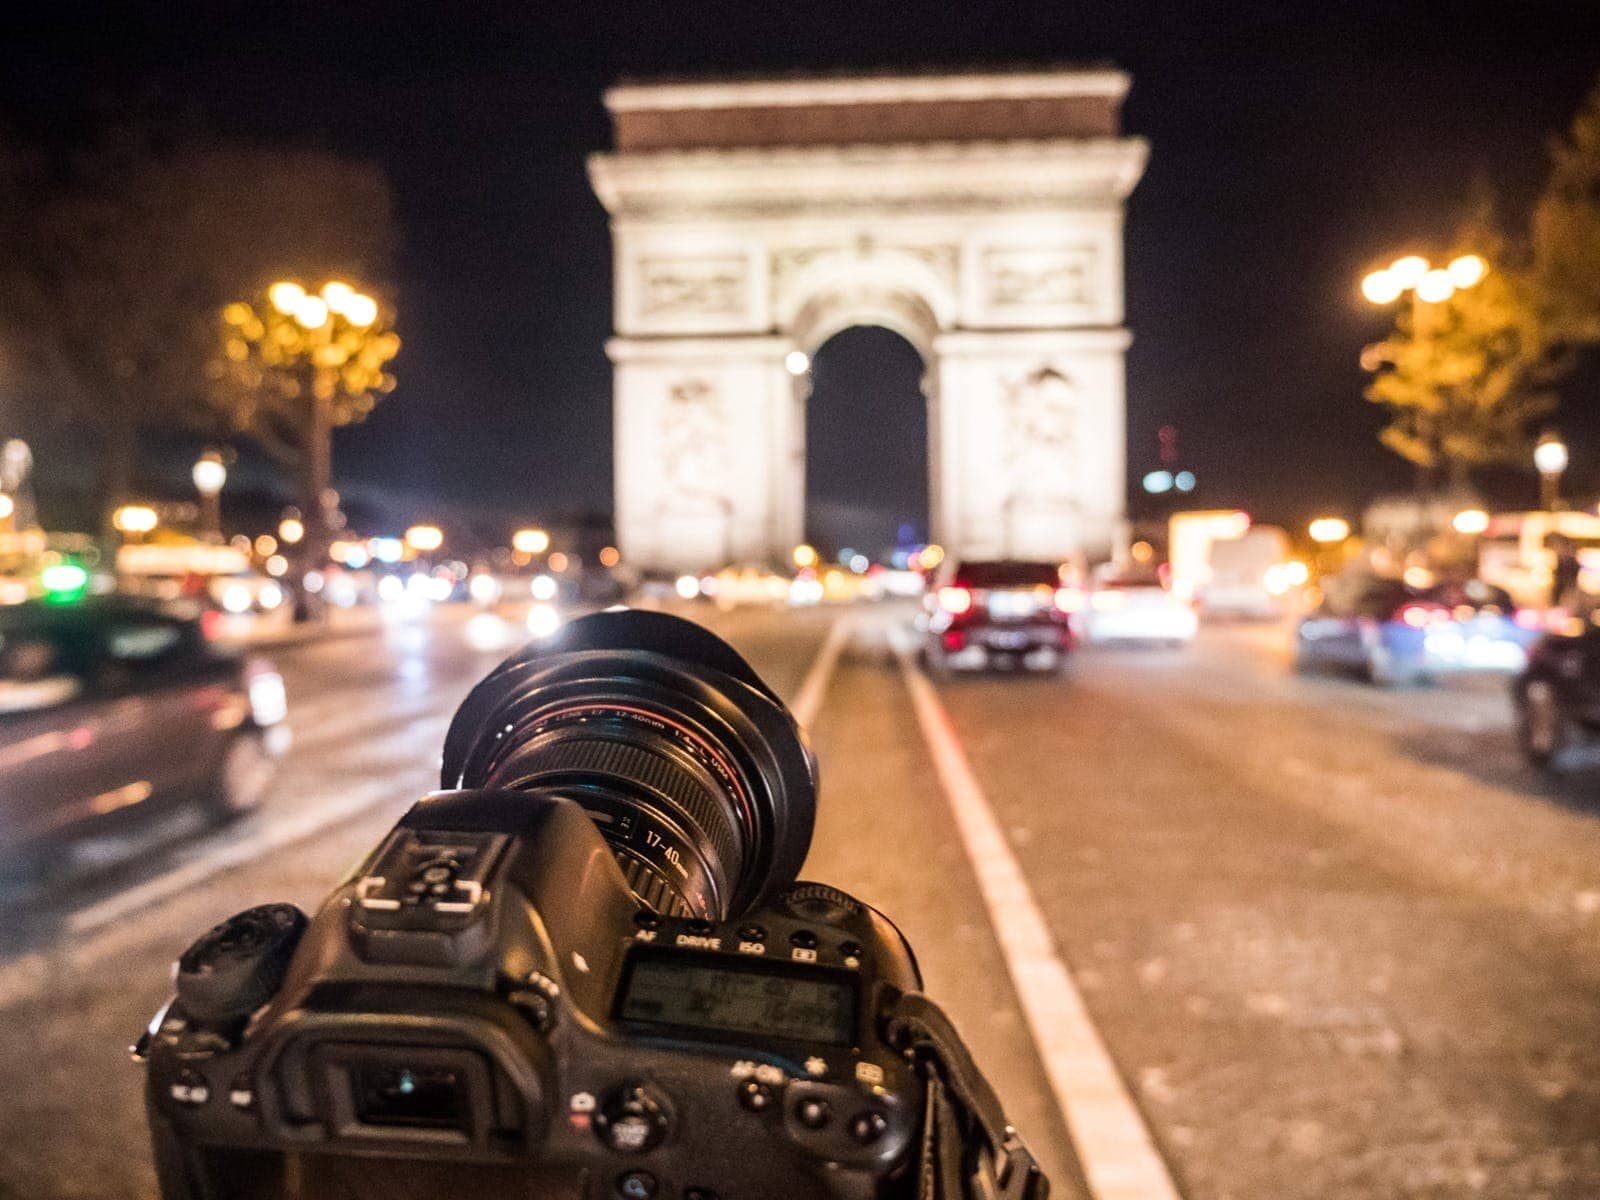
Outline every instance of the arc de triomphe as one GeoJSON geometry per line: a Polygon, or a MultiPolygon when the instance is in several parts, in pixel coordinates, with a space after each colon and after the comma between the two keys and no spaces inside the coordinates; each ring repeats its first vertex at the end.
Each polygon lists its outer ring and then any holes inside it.
{"type": "Polygon", "coordinates": [[[926,363],[932,537],[961,555],[1047,558],[1108,552],[1123,517],[1125,420],[1122,235],[1123,201],[1143,172],[1146,145],[1120,135],[1120,108],[1130,80],[1114,70],[1063,69],[1022,73],[881,76],[627,85],[606,92],[616,149],[589,160],[592,184],[610,215],[614,241],[616,521],[622,553],[638,567],[680,571],[735,560],[783,560],[803,535],[806,378],[785,367],[792,350],[811,355],[833,334],[854,325],[882,325],[907,337],[926,363]]]}

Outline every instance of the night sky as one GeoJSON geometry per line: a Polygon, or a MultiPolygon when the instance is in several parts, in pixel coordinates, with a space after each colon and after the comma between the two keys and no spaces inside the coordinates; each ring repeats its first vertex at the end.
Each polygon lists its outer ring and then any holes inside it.
{"type": "MultiPolygon", "coordinates": [[[[1360,273],[1409,249],[1436,249],[1476,176],[1493,180],[1515,218],[1544,178],[1547,137],[1564,126],[1600,67],[1600,6],[1593,3],[1127,3],[659,3],[628,4],[239,5],[51,6],[11,27],[0,55],[0,117],[21,134],[63,145],[86,134],[97,108],[155,88],[169,106],[198,115],[222,137],[309,143],[382,163],[391,178],[405,235],[399,271],[400,387],[367,425],[340,435],[335,471],[347,487],[417,492],[417,502],[533,515],[610,507],[609,243],[604,216],[584,177],[584,154],[608,145],[601,89],[619,77],[824,69],[1111,61],[1134,76],[1124,126],[1151,141],[1150,169],[1131,200],[1127,230],[1131,479],[1153,466],[1156,427],[1172,422],[1206,503],[1252,505],[1261,516],[1295,521],[1325,507],[1353,511],[1374,492],[1405,485],[1409,471],[1374,443],[1380,415],[1360,399],[1359,347],[1383,334],[1383,317],[1360,303],[1360,273]]],[[[814,526],[875,533],[927,517],[915,352],[879,332],[845,334],[819,356],[811,484],[814,526]],[[865,413],[859,439],[840,435],[854,413],[865,413]]],[[[1593,370],[1570,386],[1561,421],[1574,445],[1574,491],[1599,487],[1600,413],[1593,370]]],[[[1513,500],[1533,482],[1512,476],[1497,483],[1513,500]]]]}

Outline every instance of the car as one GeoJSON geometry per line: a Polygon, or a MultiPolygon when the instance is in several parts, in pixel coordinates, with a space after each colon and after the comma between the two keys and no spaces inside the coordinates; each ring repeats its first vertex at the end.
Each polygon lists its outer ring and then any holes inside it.
{"type": "Polygon", "coordinates": [[[284,589],[278,582],[267,576],[251,570],[245,570],[230,574],[212,576],[206,581],[209,598],[225,612],[236,615],[270,612],[279,608],[285,600],[284,589]]]}
{"type": "Polygon", "coordinates": [[[1378,685],[1392,686],[1427,682],[1437,675],[1463,671],[1518,672],[1526,662],[1528,648],[1539,637],[1537,616],[1517,609],[1506,591],[1475,579],[1420,589],[1392,579],[1370,577],[1356,580],[1332,578],[1324,583],[1322,602],[1300,622],[1296,630],[1295,663],[1297,670],[1344,669],[1359,673],[1378,685]]]}
{"type": "Polygon", "coordinates": [[[1084,641],[1092,644],[1126,642],[1180,646],[1188,644],[1197,635],[1198,619],[1193,603],[1170,589],[1157,572],[1122,572],[1101,569],[1091,575],[1091,585],[1076,616],[1076,628],[1084,641]]]}
{"type": "Polygon", "coordinates": [[[954,562],[946,559],[927,595],[923,660],[933,672],[1001,665],[1020,665],[1033,669],[1064,669],[1073,643],[1069,614],[1079,593],[1061,585],[1060,567],[1055,563],[1007,560],[954,562]]]}
{"type": "Polygon", "coordinates": [[[287,733],[283,679],[266,660],[223,653],[206,636],[221,614],[181,614],[136,598],[102,597],[71,604],[36,602],[0,609],[0,871],[11,885],[38,877],[51,852],[85,836],[116,832],[157,813],[188,806],[218,824],[240,816],[259,805],[287,733]]]}
{"type": "Polygon", "coordinates": [[[1543,636],[1530,650],[1526,667],[1516,678],[1511,689],[1517,714],[1517,733],[1520,750],[1530,764],[1557,772],[1592,762],[1600,728],[1600,627],[1594,619],[1571,618],[1568,629],[1543,636]]]}

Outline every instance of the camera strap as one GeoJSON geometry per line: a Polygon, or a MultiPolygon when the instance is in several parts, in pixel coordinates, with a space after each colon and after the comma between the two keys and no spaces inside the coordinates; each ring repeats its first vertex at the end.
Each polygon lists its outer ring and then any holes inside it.
{"type": "Polygon", "coordinates": [[[888,1021],[888,1042],[914,1060],[926,1085],[924,1129],[918,1181],[918,1200],[1047,1200],[1050,1186],[1018,1132],[1006,1120],[1001,1104],[947,1015],[925,995],[908,992],[895,1004],[888,1021]]]}

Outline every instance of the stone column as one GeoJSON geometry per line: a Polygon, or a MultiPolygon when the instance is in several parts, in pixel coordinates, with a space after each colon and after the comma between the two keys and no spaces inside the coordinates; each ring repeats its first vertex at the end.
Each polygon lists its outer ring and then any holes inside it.
{"type": "Polygon", "coordinates": [[[616,338],[607,347],[615,366],[615,482],[617,535],[624,558],[642,569],[666,572],[701,571],[734,561],[765,560],[787,552],[799,508],[793,486],[797,456],[803,452],[803,429],[799,428],[793,381],[782,364],[790,343],[780,337],[616,338]]]}

